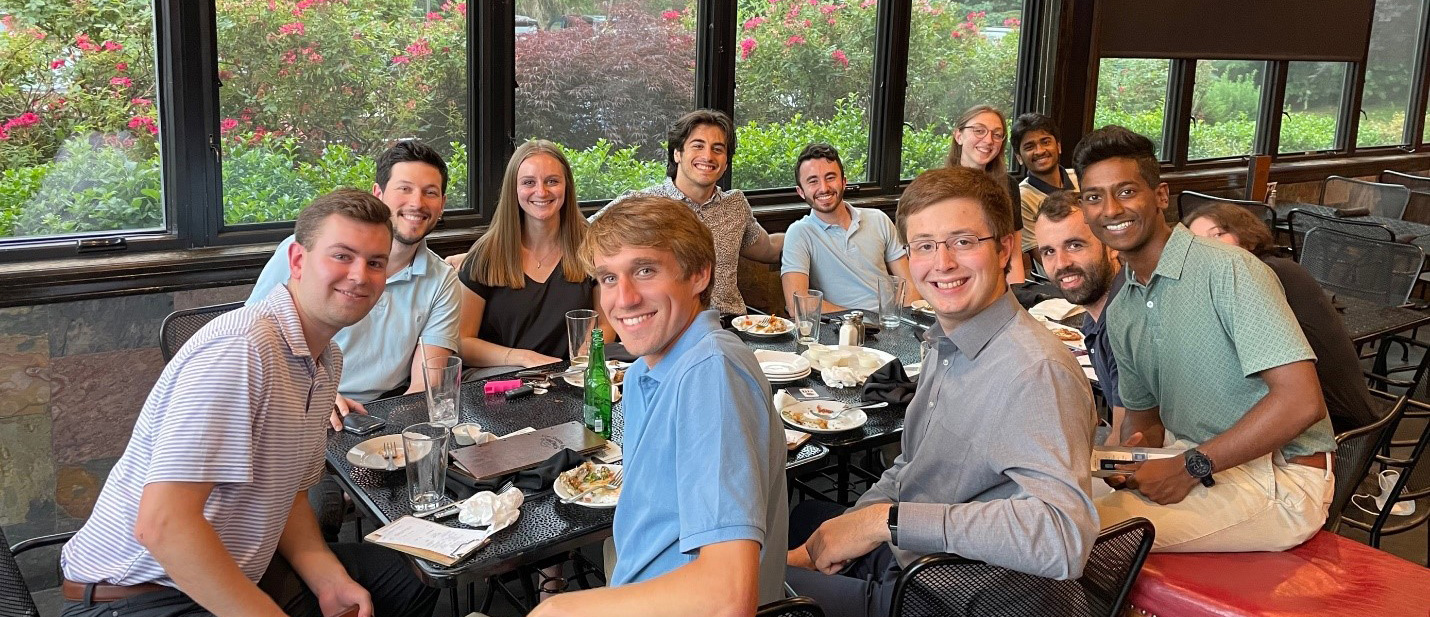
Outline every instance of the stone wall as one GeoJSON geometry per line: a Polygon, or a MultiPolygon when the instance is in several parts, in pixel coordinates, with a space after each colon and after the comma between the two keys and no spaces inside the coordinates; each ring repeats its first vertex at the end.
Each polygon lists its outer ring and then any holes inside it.
{"type": "MultiPolygon", "coordinates": [[[[161,322],[171,311],[245,299],[251,286],[244,286],[142,295],[0,309],[0,524],[9,543],[35,536],[77,529],[89,515],[111,467],[123,452],[145,398],[165,365],[157,341],[161,322]]],[[[58,584],[54,570],[57,548],[27,553],[21,563],[34,590],[58,584]]]]}

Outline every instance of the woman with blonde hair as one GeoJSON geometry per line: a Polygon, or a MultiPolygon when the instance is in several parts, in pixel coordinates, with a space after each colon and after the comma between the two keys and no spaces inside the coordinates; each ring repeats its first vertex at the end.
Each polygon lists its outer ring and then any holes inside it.
{"type": "MultiPolygon", "coordinates": [[[[1006,158],[1007,121],[1003,113],[991,106],[979,105],[966,110],[958,119],[951,139],[949,152],[946,161],[946,167],[966,167],[983,171],[1001,185],[1007,187],[1009,198],[1009,212],[1015,233],[1022,230],[1021,199],[1016,180],[1008,174],[1006,158]]],[[[1010,261],[1007,279],[1010,284],[1023,283],[1026,277],[1027,268],[1022,255],[1015,255],[1010,261]]]]}
{"type": "Polygon", "coordinates": [[[531,140],[518,147],[508,163],[493,220],[487,231],[456,264],[459,279],[464,285],[460,325],[460,354],[465,364],[480,367],[532,367],[560,361],[568,355],[565,315],[569,310],[594,308],[594,286],[577,257],[588,224],[580,213],[570,163],[554,143],[543,140],[531,140]]]}

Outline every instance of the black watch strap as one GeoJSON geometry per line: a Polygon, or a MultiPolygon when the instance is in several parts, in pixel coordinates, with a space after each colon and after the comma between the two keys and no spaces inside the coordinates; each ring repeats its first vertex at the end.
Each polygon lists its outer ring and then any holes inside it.
{"type": "Polygon", "coordinates": [[[1197,479],[1206,487],[1211,487],[1216,483],[1211,474],[1214,468],[1212,460],[1203,453],[1193,447],[1185,452],[1185,469],[1191,476],[1197,479]]]}
{"type": "Polygon", "coordinates": [[[887,524],[890,534],[890,544],[896,547],[898,544],[898,511],[899,505],[896,503],[891,505],[888,511],[887,524]]]}

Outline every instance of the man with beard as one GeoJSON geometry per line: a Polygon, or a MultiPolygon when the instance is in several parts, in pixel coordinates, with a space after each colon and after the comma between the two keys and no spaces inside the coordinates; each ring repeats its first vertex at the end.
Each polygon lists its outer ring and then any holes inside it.
{"type": "Polygon", "coordinates": [[[1085,337],[1086,348],[1100,387],[1112,413],[1112,439],[1115,444],[1125,410],[1119,397],[1117,364],[1106,336],[1106,323],[1104,309],[1114,298],[1125,282],[1120,265],[1115,256],[1093,233],[1078,205],[1078,194],[1071,191],[1056,191],[1041,202],[1036,219],[1036,257],[1040,259],[1053,284],[1058,287],[1067,301],[1086,310],[1081,330],[1085,337]]]}
{"type": "Polygon", "coordinates": [[[1021,115],[1013,122],[1011,135],[1015,155],[1020,163],[1027,168],[1027,176],[1019,185],[1022,218],[1024,225],[1022,231],[1022,248],[1024,252],[1034,249],[1039,245],[1034,236],[1035,221],[1038,217],[1039,206],[1046,197],[1057,191],[1069,190],[1076,192],[1078,188],[1078,178],[1073,170],[1060,167],[1061,147],[1054,121],[1046,115],[1034,112],[1021,115]]]}
{"type": "MultiPolygon", "coordinates": [[[[389,207],[394,228],[386,289],[376,307],[360,322],[339,332],[334,339],[344,353],[348,368],[343,375],[331,424],[336,431],[342,429],[341,417],[353,411],[365,412],[362,404],[377,399],[407,383],[406,394],[425,390],[425,381],[421,372],[423,359],[444,358],[458,350],[459,299],[456,275],[452,268],[426,246],[425,238],[436,226],[443,212],[448,174],[445,162],[434,149],[417,140],[404,140],[385,151],[377,158],[377,176],[371,193],[389,207]]],[[[246,304],[251,305],[261,302],[273,288],[284,283],[290,276],[286,255],[295,237],[284,239],[262,271],[246,304]]]]}
{"type": "MultiPolygon", "coordinates": [[[[910,275],[906,251],[897,239],[894,224],[882,211],[871,208],[854,208],[843,200],[846,183],[842,162],[836,149],[827,144],[815,143],[805,147],[796,162],[796,191],[811,207],[811,212],[788,227],[782,253],[781,280],[789,314],[795,314],[794,295],[814,287],[823,291],[824,311],[854,310],[879,311],[879,281],[893,274],[909,281],[910,275]]],[[[921,298],[910,284],[904,305],[921,298]]]]}
{"type": "Polygon", "coordinates": [[[1271,269],[1245,250],[1193,235],[1184,225],[1167,225],[1168,192],[1150,139],[1116,125],[1089,132],[1078,145],[1073,157],[1082,181],[1081,205],[1092,231],[1124,261],[1127,282],[1115,300],[1107,305],[1108,337],[1119,364],[1119,392],[1127,411],[1122,430],[1123,445],[1161,447],[1168,432],[1183,454],[1119,467],[1127,474],[1108,482],[1121,489],[1095,500],[1104,525],[1144,516],[1157,526],[1154,550],[1182,552],[1280,551],[1296,546],[1320,530],[1335,488],[1329,460],[1336,448],[1314,365],[1316,359],[1271,269]]]}

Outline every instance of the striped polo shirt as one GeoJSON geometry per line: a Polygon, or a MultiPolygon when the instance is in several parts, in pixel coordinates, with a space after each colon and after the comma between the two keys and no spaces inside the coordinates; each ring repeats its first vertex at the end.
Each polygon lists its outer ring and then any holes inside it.
{"type": "Polygon", "coordinates": [[[142,490],[151,482],[215,483],[203,513],[242,572],[256,583],[268,567],[296,496],[319,480],[323,467],[328,415],[332,409],[342,365],[339,347],[331,342],[317,359],[308,349],[288,287],[279,285],[262,302],[221,316],[201,329],[166,367],[145,403],[124,454],[112,470],[87,523],[64,547],[61,560],[65,577],[73,581],[131,585],[150,582],[175,586],[160,564],[133,536],[142,490]]]}

